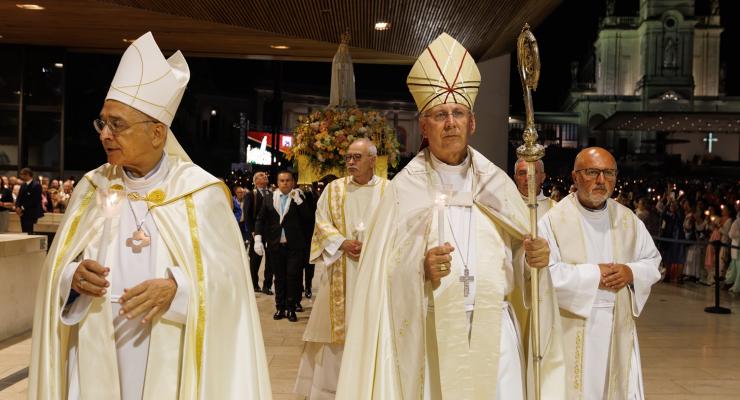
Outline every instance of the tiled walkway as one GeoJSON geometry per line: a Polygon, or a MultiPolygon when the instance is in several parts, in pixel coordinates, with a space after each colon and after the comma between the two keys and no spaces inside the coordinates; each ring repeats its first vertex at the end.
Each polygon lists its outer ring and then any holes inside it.
{"type": "MultiPolygon", "coordinates": [[[[652,400],[668,399],[673,400],[691,399],[714,400],[740,398],[740,297],[732,299],[723,291],[722,304],[733,308],[733,315],[717,315],[704,313],[704,307],[711,304],[713,291],[704,287],[688,284],[683,287],[661,284],[655,288],[644,313],[638,324],[639,339],[641,348],[647,399],[652,400]]],[[[301,337],[307,321],[311,304],[304,299],[303,304],[306,311],[299,315],[299,323],[271,320],[274,308],[272,296],[257,294],[257,301],[260,311],[274,396],[275,400],[296,399],[301,398],[291,394],[302,346],[301,337]]],[[[18,381],[0,391],[0,399],[25,399],[27,383],[26,372],[30,350],[30,333],[0,343],[0,388],[6,387],[8,377],[18,381]]]]}

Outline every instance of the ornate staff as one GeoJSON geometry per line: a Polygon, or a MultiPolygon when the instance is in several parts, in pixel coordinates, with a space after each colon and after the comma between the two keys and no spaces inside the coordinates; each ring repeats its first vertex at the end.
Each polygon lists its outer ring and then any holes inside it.
{"type": "MultiPolygon", "coordinates": [[[[537,143],[538,134],[535,127],[532,97],[532,91],[536,90],[538,83],[540,71],[540,63],[538,47],[536,40],[530,29],[529,25],[525,24],[518,38],[517,44],[518,66],[523,91],[526,113],[526,123],[523,135],[524,144],[517,149],[517,156],[527,162],[528,200],[528,205],[530,212],[530,233],[533,239],[537,238],[537,204],[536,181],[536,162],[544,157],[544,147],[537,143]]],[[[533,363],[535,399],[539,400],[541,396],[540,389],[540,374],[542,357],[540,351],[539,300],[539,269],[531,268],[531,318],[532,346],[531,350],[533,363]]]]}

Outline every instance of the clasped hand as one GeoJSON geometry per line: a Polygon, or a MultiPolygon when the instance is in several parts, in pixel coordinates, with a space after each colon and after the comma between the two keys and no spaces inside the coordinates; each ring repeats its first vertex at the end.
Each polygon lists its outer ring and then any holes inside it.
{"type": "Polygon", "coordinates": [[[627,285],[633,282],[633,275],[630,267],[624,264],[608,263],[610,264],[599,264],[600,276],[599,288],[615,291],[619,291],[627,285]]]}
{"type": "Polygon", "coordinates": [[[358,261],[361,253],[362,247],[362,242],[355,240],[351,240],[347,239],[349,240],[344,240],[340,248],[340,249],[346,253],[349,258],[355,261],[358,261]]]}
{"type": "MultiPolygon", "coordinates": [[[[124,293],[119,300],[121,307],[120,315],[126,315],[126,319],[133,319],[140,315],[145,314],[141,324],[149,323],[157,316],[167,311],[177,291],[177,284],[174,279],[150,279],[130,289],[124,289],[124,293]]],[[[94,297],[103,297],[110,285],[106,278],[111,270],[92,260],[83,260],[79,265],[73,276],[72,288],[79,293],[94,297]]]]}

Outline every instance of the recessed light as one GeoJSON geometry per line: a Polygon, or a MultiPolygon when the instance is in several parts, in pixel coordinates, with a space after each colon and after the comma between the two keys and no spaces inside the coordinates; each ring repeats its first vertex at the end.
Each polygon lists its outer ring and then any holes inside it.
{"type": "Polygon", "coordinates": [[[45,7],[40,6],[36,4],[16,4],[17,7],[22,9],[29,10],[36,10],[36,11],[45,9],[45,7]]]}
{"type": "Polygon", "coordinates": [[[284,45],[270,45],[270,48],[280,50],[285,50],[290,49],[290,46],[284,45]]]}
{"type": "Polygon", "coordinates": [[[382,31],[389,30],[391,26],[392,25],[388,22],[384,21],[379,21],[381,22],[376,22],[374,26],[374,29],[378,31],[382,31]]]}
{"type": "Polygon", "coordinates": [[[63,68],[64,66],[64,64],[62,63],[56,63],[55,62],[54,67],[59,68],[63,68]]]}

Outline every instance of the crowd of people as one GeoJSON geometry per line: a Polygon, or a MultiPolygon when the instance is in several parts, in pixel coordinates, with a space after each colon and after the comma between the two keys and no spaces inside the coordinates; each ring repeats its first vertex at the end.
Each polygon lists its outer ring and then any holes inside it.
{"type": "Polygon", "coordinates": [[[46,213],[64,213],[72,193],[75,183],[74,178],[62,179],[50,178],[46,176],[35,176],[34,171],[29,168],[24,168],[16,175],[0,176],[0,234],[8,231],[8,225],[9,213],[13,212],[18,214],[21,218],[23,232],[32,233],[34,223],[46,213]]]}

